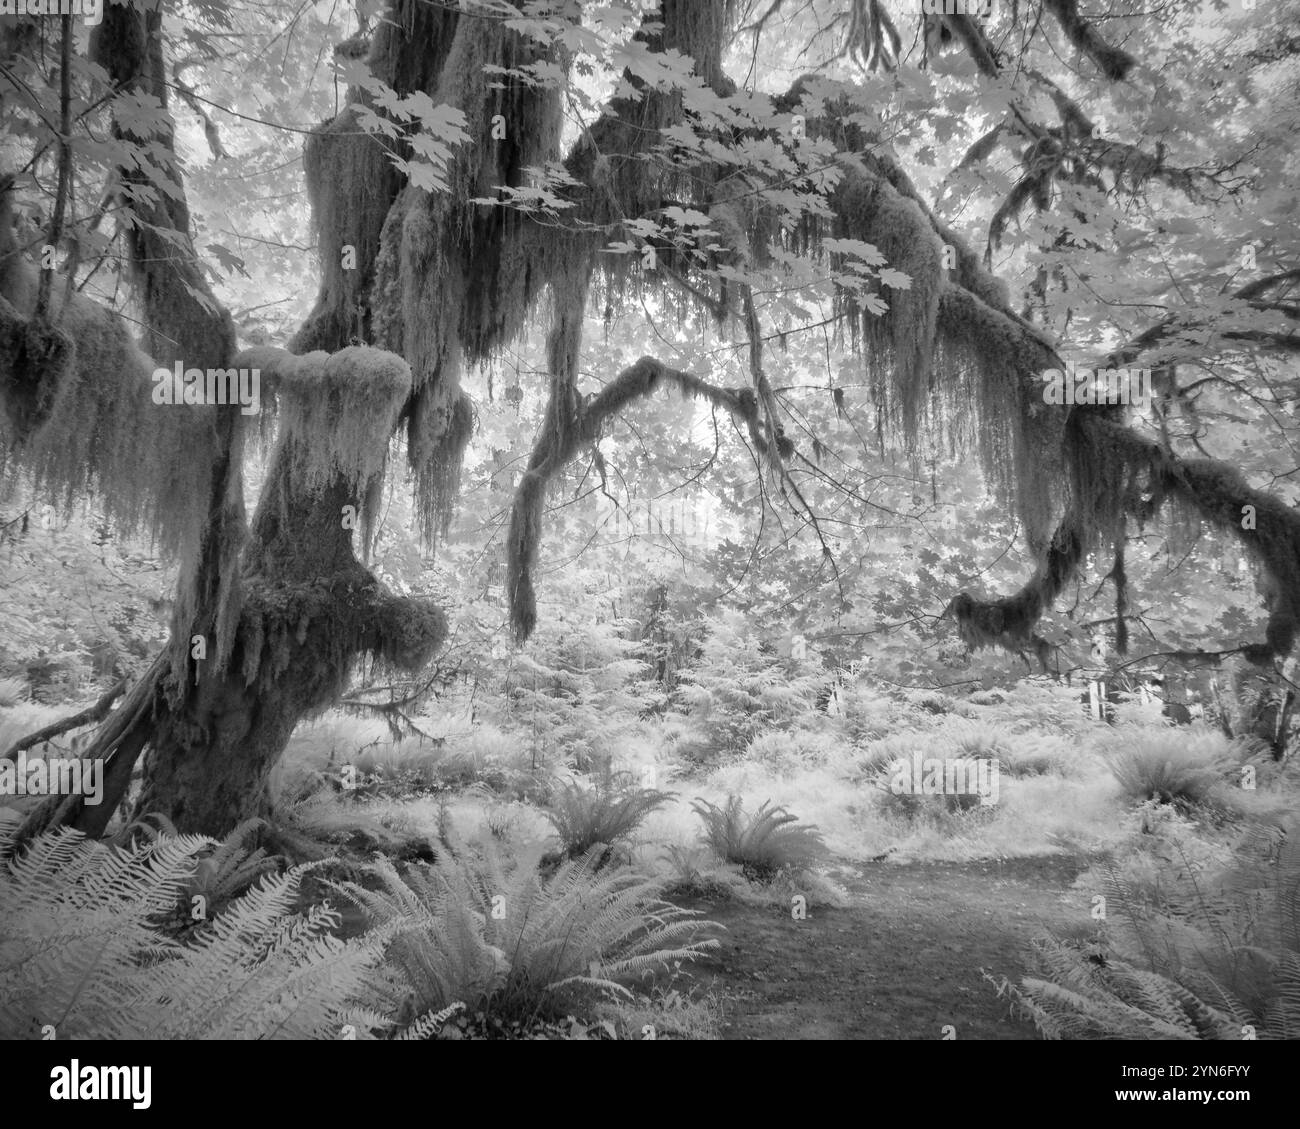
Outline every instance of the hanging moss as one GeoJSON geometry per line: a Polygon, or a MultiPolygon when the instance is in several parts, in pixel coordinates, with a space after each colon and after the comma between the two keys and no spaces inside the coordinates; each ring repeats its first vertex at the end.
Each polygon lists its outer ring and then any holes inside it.
{"type": "MultiPolygon", "coordinates": [[[[350,87],[344,108],[310,135],[304,151],[304,167],[320,262],[320,287],[314,309],[289,344],[290,352],[335,351],[353,343],[371,341],[371,288],[383,224],[402,183],[386,142],[360,128],[358,114],[362,107],[373,108],[373,100],[365,90],[350,87]],[[350,249],[346,267],[343,248],[350,249]]],[[[400,95],[429,91],[441,70],[451,46],[459,16],[453,7],[425,3],[420,0],[395,0],[366,46],[369,70],[400,95]]],[[[338,52],[352,58],[361,45],[348,41],[338,52]]]]}
{"type": "Polygon", "coordinates": [[[739,5],[737,0],[660,0],[660,17],[662,28],[656,36],[650,36],[652,50],[676,51],[694,60],[696,72],[710,88],[717,89],[730,83],[722,68],[722,49],[727,40],[739,5]]]}
{"type": "Polygon", "coordinates": [[[919,208],[883,181],[862,176],[847,178],[834,203],[837,235],[871,242],[885,257],[889,267],[909,275],[910,288],[887,290],[888,312],[882,316],[859,310],[852,294],[841,296],[841,316],[853,318],[868,351],[873,372],[884,376],[876,381],[878,401],[889,419],[900,426],[909,448],[913,449],[934,388],[932,364],[943,275],[941,263],[942,244],[919,208]]]}
{"type": "Polygon", "coordinates": [[[438,536],[446,534],[458,495],[464,454],[474,431],[474,413],[471,399],[461,391],[447,406],[440,403],[427,385],[415,398],[410,433],[412,437],[411,461],[415,474],[417,511],[422,535],[427,543],[432,544],[438,536]],[[421,418],[430,408],[436,414],[434,419],[421,418]]]}
{"type": "Polygon", "coordinates": [[[989,600],[977,600],[963,592],[950,602],[947,611],[954,616],[960,637],[971,650],[996,647],[1019,653],[1028,648],[1036,652],[1042,669],[1047,670],[1048,644],[1034,631],[1043,614],[1077,572],[1086,551],[1086,544],[1068,516],[1058,528],[1035,574],[1023,588],[1012,596],[989,600]]]}
{"type": "MultiPolygon", "coordinates": [[[[726,310],[726,295],[690,295],[666,282],[667,272],[643,272],[637,256],[601,256],[605,235],[629,217],[654,214],[667,203],[698,205],[715,221],[715,266],[729,258],[761,265],[775,245],[810,250],[827,227],[814,219],[784,232],[749,184],[727,184],[728,171],[646,157],[648,139],[685,118],[680,96],[630,80],[636,96],[619,99],[568,156],[567,169],[585,188],[574,192],[573,230],[543,229],[523,215],[467,203],[502,184],[519,186],[523,167],[554,158],[561,119],[556,94],[505,79],[498,88],[483,80],[484,67],[526,67],[539,50],[498,21],[459,18],[444,26],[446,51],[426,92],[463,110],[476,145],[463,147],[449,170],[452,191],[430,195],[408,187],[385,215],[374,274],[379,306],[392,312],[374,327],[377,340],[412,363],[412,392],[404,412],[426,530],[437,529],[454,485],[454,469],[469,425],[459,387],[461,365],[488,357],[518,332],[547,284],[559,293],[572,285],[548,342],[552,403],[517,499],[510,535],[510,586],[517,633],[526,634],[536,613],[531,583],[547,480],[601,415],[576,396],[576,363],[581,316],[595,262],[602,264],[601,296],[608,304],[632,288],[650,288],[684,309],[726,310]],[[508,136],[491,140],[491,120],[500,113],[508,136]]],[[[990,618],[981,625],[978,605],[965,618],[973,638],[1033,640],[1032,625],[1077,570],[1087,545],[1122,542],[1124,521],[1195,493],[1123,439],[1093,431],[1042,400],[1041,372],[1060,365],[1050,342],[1009,308],[1006,289],[960,238],[933,215],[889,150],[861,128],[847,99],[808,127],[811,135],[832,139],[846,156],[835,199],[835,233],[870,241],[914,281],[911,290],[888,292],[891,308],[883,318],[866,317],[849,300],[839,303],[844,323],[856,334],[885,411],[914,450],[925,435],[959,451],[975,448],[992,489],[1022,516],[1040,568],[1021,594],[987,604],[990,618]]],[[[724,0],[665,0],[661,26],[638,33],[652,50],[676,49],[695,57],[700,76],[720,94],[731,90],[721,68],[721,29],[733,14],[724,0]]],[[[690,281],[690,260],[664,246],[660,260],[690,281]]],[[[657,377],[643,368],[633,375],[649,387],[657,377]]]]}
{"type": "Polygon", "coordinates": [[[460,147],[448,170],[448,190],[432,194],[409,186],[397,197],[383,224],[375,268],[375,341],[409,360],[413,375],[412,395],[402,414],[407,426],[408,460],[414,472],[421,529],[429,543],[446,525],[459,482],[459,465],[472,430],[472,412],[459,387],[463,363],[484,361],[521,332],[555,263],[554,247],[531,219],[511,210],[470,203],[473,198],[492,198],[498,185],[521,187],[526,168],[557,159],[563,118],[559,91],[526,84],[491,68],[522,68],[540,60],[542,48],[493,18],[458,21],[431,97],[460,109],[474,143],[460,147]],[[505,137],[493,137],[495,118],[504,123],[505,137]]]}
{"type": "Polygon", "coordinates": [[[361,130],[354,106],[349,106],[310,135],[304,150],[304,168],[319,256],[320,288],[314,309],[289,343],[290,352],[333,351],[357,340],[370,339],[370,289],[382,226],[399,186],[399,177],[380,139],[361,130]]]}
{"type": "MultiPolygon", "coordinates": [[[[689,121],[680,91],[653,88],[629,70],[621,78],[629,94],[612,99],[607,111],[584,134],[564,162],[569,175],[587,187],[574,221],[589,227],[588,254],[600,270],[600,292],[607,306],[653,291],[660,300],[677,305],[680,313],[716,314],[716,303],[698,301],[678,288],[664,285],[663,266],[684,275],[694,272],[695,261],[667,242],[655,243],[656,267],[646,270],[639,254],[601,254],[609,236],[595,236],[602,231],[617,233],[628,219],[655,215],[667,202],[695,205],[707,213],[714,205],[741,198],[754,205],[752,187],[736,175],[734,186],[719,191],[718,183],[733,174],[705,159],[658,152],[663,129],[689,121]]],[[[642,27],[634,37],[650,52],[676,51],[694,60],[694,73],[718,96],[730,96],[737,89],[722,69],[721,49],[737,10],[732,0],[663,0],[659,20],[642,27]]],[[[726,146],[733,139],[723,135],[715,140],[726,146]]]]}
{"type": "Polygon", "coordinates": [[[382,660],[401,671],[409,672],[420,670],[430,662],[447,638],[448,628],[446,617],[437,607],[422,599],[396,597],[384,602],[373,626],[379,637],[375,650],[382,660]]]}
{"type": "Polygon", "coordinates": [[[1065,413],[1050,411],[1041,401],[1041,372],[1058,362],[1049,344],[1007,308],[1005,288],[979,267],[976,255],[957,235],[938,223],[913,192],[909,180],[877,149],[871,159],[849,164],[835,198],[836,234],[869,241],[885,255],[888,265],[912,276],[911,290],[887,292],[890,309],[883,317],[859,311],[850,294],[841,297],[838,310],[857,334],[885,422],[901,433],[909,451],[917,454],[922,433],[959,455],[972,448],[978,452],[985,478],[996,497],[1020,514],[1034,551],[1042,551],[1064,503],[1059,487],[1060,452],[1065,413]],[[952,247],[952,270],[943,268],[945,247],[952,247]]]}
{"type": "Polygon", "coordinates": [[[51,389],[57,389],[68,376],[75,360],[75,345],[68,333],[54,325],[38,324],[32,319],[22,317],[14,306],[0,296],[0,399],[7,419],[8,447],[22,437],[29,436],[48,420],[52,400],[51,389]]]}
{"type": "Polygon", "coordinates": [[[241,620],[239,664],[246,686],[254,686],[263,694],[273,693],[278,683],[290,673],[307,715],[331,704],[344,690],[370,613],[369,588],[344,578],[322,578],[310,584],[281,584],[264,577],[254,577],[247,583],[241,620]]]}
{"type": "Polygon", "coordinates": [[[448,170],[448,189],[432,194],[408,187],[399,198],[383,232],[376,280],[390,308],[401,309],[402,328],[389,322],[377,328],[379,342],[409,358],[418,384],[442,370],[455,343],[472,363],[486,358],[518,334],[546,279],[545,241],[536,235],[534,221],[512,210],[470,203],[473,198],[493,198],[498,186],[521,187],[526,168],[558,159],[563,116],[560,91],[526,84],[508,75],[498,78],[493,68],[515,69],[541,61],[541,48],[495,19],[460,21],[431,99],[460,109],[472,143],[460,147],[448,170]],[[506,135],[492,137],[499,118],[506,135]]]}
{"type": "MultiPolygon", "coordinates": [[[[463,17],[452,8],[398,0],[376,33],[368,56],[372,71],[401,94],[420,92],[462,111],[472,143],[459,147],[448,169],[448,189],[433,194],[408,185],[399,192],[391,161],[375,138],[354,136],[356,111],[351,106],[315,134],[307,149],[308,178],[322,250],[322,287],[316,310],[291,345],[297,351],[323,347],[332,351],[359,336],[405,358],[413,374],[403,411],[423,533],[430,540],[447,521],[473,419],[459,386],[463,360],[481,361],[518,334],[544,282],[542,241],[532,233],[533,222],[510,210],[469,203],[472,198],[493,196],[498,185],[522,186],[525,168],[558,158],[562,115],[559,90],[528,85],[491,69],[524,67],[540,59],[543,48],[495,18],[463,17]],[[356,270],[340,270],[339,248],[349,244],[357,250],[356,270]],[[497,115],[505,122],[505,137],[492,137],[497,115]]],[[[350,102],[365,103],[366,95],[353,91],[350,102]]]]}
{"type": "MultiPolygon", "coordinates": [[[[558,232],[514,211],[471,204],[471,198],[492,196],[498,185],[521,187],[525,168],[557,160],[563,117],[560,91],[522,83],[508,75],[484,81],[490,68],[524,68],[542,59],[543,48],[494,19],[463,19],[457,22],[431,98],[458,107],[476,144],[461,147],[448,171],[449,191],[430,194],[408,187],[397,197],[384,222],[375,265],[374,306],[383,312],[372,326],[377,343],[407,358],[413,371],[413,395],[405,410],[409,459],[415,472],[422,527],[427,538],[445,524],[472,418],[458,387],[462,363],[483,361],[519,334],[545,285],[557,286],[557,308],[568,303],[549,345],[552,379],[565,387],[559,399],[573,401],[580,327],[591,269],[603,240],[592,232],[558,232]],[[504,120],[505,136],[493,138],[494,118],[504,120]]],[[[644,172],[656,163],[622,159],[614,172],[596,160],[596,152],[640,153],[646,137],[682,115],[679,96],[643,90],[644,97],[620,102],[619,111],[597,122],[596,149],[579,145],[569,167],[595,189],[582,200],[580,222],[592,225],[643,212],[642,204],[661,201],[664,181],[644,172]]],[[[722,29],[735,14],[729,0],[686,3],[667,0],[659,29],[640,33],[653,50],[675,49],[697,57],[697,70],[709,84],[727,85],[721,69],[722,29]]],[[[562,428],[571,415],[555,413],[548,426],[562,428]]],[[[690,179],[675,173],[683,187],[690,179]]]]}
{"type": "MultiPolygon", "coordinates": [[[[1138,502],[1143,493],[1138,480],[1151,481],[1153,450],[1127,441],[1134,434],[1119,426],[1103,430],[1104,421],[1101,413],[1076,411],[1068,414],[1060,411],[1042,416],[1065,421],[1056,442],[1064,490],[1064,513],[1050,541],[1036,553],[1041,560],[1032,578],[1013,596],[980,602],[964,594],[952,604],[962,639],[969,647],[999,646],[1016,651],[1033,638],[1037,622],[1078,572],[1090,547],[1106,542],[1118,546],[1114,576],[1117,593],[1117,615],[1123,618],[1126,601],[1126,580],[1123,567],[1122,549],[1129,504],[1138,502]]],[[[1126,627],[1120,626],[1120,639],[1126,643],[1126,627]]]]}
{"type": "Polygon", "coordinates": [[[1279,499],[1252,489],[1238,471],[1212,459],[1185,460],[1166,471],[1166,484],[1171,491],[1196,508],[1202,517],[1223,531],[1233,533],[1263,572],[1266,606],[1269,614],[1264,643],[1248,649],[1245,657],[1258,663],[1291,652],[1300,628],[1300,514],[1279,499]],[[1253,515],[1248,523],[1244,507],[1252,507],[1253,515]]]}
{"type": "Polygon", "coordinates": [[[237,356],[237,367],[257,368],[276,392],[282,444],[293,451],[295,486],[310,494],[341,478],[349,492],[359,495],[367,483],[382,471],[387,444],[412,385],[411,369],[401,357],[387,351],[364,347],[349,347],[332,354],[314,352],[299,356],[272,347],[256,347],[237,356]]]}
{"type": "Polygon", "coordinates": [[[53,286],[49,326],[35,326],[8,302],[0,310],[0,390],[7,422],[4,458],[11,474],[19,465],[28,472],[39,495],[66,514],[86,496],[98,497],[109,516],[126,532],[147,535],[166,552],[178,555],[199,538],[217,447],[215,406],[154,404],[154,363],[134,346],[122,322],[113,312],[75,293],[65,307],[61,282],[53,286]]]}
{"type": "Polygon", "coordinates": [[[390,0],[388,9],[375,28],[368,58],[372,71],[401,95],[417,91],[430,92],[445,64],[461,15],[457,5],[430,3],[426,0],[390,0]]]}
{"type": "Polygon", "coordinates": [[[919,455],[922,443],[944,446],[955,456],[976,449],[990,490],[1023,518],[1034,551],[1043,552],[1063,503],[1060,448],[1065,413],[1047,411],[1041,400],[1041,372],[1059,364],[1050,342],[1009,308],[1007,288],[984,268],[968,244],[932,213],[886,145],[859,125],[858,107],[845,97],[825,106],[809,94],[816,76],[809,76],[773,101],[777,112],[802,112],[810,138],[833,142],[841,152],[839,183],[830,201],[834,220],[807,219],[795,231],[781,230],[757,208],[746,214],[754,262],[765,260],[764,246],[778,243],[788,252],[817,255],[826,234],[859,239],[877,246],[891,267],[912,277],[912,289],[881,292],[891,308],[881,317],[862,310],[851,292],[838,294],[836,310],[853,343],[860,348],[879,410],[878,429],[900,435],[909,453],[919,455]]]}
{"type": "MultiPolygon", "coordinates": [[[[988,628],[1002,625],[1012,639],[1024,637],[1081,567],[1087,548],[1108,539],[1121,545],[1127,520],[1145,522],[1168,503],[1176,505],[1186,517],[1205,522],[1237,539],[1260,570],[1268,617],[1264,642],[1244,646],[1243,655],[1257,664],[1291,652],[1300,631],[1300,515],[1280,500],[1252,488],[1237,470],[1211,459],[1178,460],[1116,419],[1114,408],[1075,407],[1063,437],[1069,490],[1068,506],[1041,566],[1019,594],[999,600],[977,601],[964,596],[957,611],[963,639],[970,645],[1003,645],[988,628]]],[[[1126,581],[1121,556],[1116,559],[1117,615],[1124,615],[1126,581]]]]}
{"type": "MultiPolygon", "coordinates": [[[[155,402],[155,366],[135,348],[121,320],[111,311],[77,295],[64,307],[60,286],[54,286],[52,316],[59,328],[39,331],[0,311],[0,340],[26,339],[39,336],[46,359],[55,356],[59,363],[41,368],[29,344],[8,358],[21,367],[1,370],[40,388],[38,411],[7,415],[11,424],[2,459],[11,471],[26,470],[37,493],[67,515],[86,497],[95,497],[111,520],[125,533],[147,536],[166,554],[179,560],[180,574],[172,617],[173,637],[184,641],[197,632],[211,641],[206,670],[220,673],[228,657],[239,614],[239,558],[245,535],[240,467],[243,431],[248,421],[237,404],[224,406],[155,402]],[[47,342],[60,342],[51,355],[47,342]]],[[[184,681],[188,648],[172,647],[174,682],[184,681]]],[[[6,380],[0,374],[0,398],[9,406],[6,380]]]]}

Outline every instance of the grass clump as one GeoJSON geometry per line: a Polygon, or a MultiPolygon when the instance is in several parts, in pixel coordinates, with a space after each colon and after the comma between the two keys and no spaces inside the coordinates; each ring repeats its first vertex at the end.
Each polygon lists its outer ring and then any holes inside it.
{"type": "Polygon", "coordinates": [[[1034,736],[1026,735],[1015,739],[998,757],[1001,770],[1014,778],[1055,775],[1066,776],[1077,770],[1069,747],[1061,738],[1046,736],[1034,736]]]}
{"type": "Polygon", "coordinates": [[[1127,797],[1139,802],[1150,800],[1189,808],[1220,805],[1226,798],[1225,778],[1238,761],[1232,743],[1222,735],[1207,729],[1185,729],[1176,731],[1147,731],[1125,739],[1123,743],[1103,751],[1103,757],[1127,797]]]}

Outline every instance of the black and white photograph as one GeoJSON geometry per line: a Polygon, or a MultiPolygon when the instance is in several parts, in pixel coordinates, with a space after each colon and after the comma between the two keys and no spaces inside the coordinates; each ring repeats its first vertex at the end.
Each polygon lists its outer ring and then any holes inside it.
{"type": "MultiPolygon", "coordinates": [[[[52,1112],[69,1100],[163,1113],[195,1110],[197,1076],[260,1069],[252,1043],[305,1043],[275,1073],[299,1112],[343,1116],[327,1085],[333,1071],[427,1070],[427,1049],[324,1047],[331,1042],[440,1042],[482,1095],[502,1082],[472,1042],[688,1043],[705,1075],[765,1078],[767,1062],[707,1044],[869,1042],[871,1074],[968,1111],[974,1069],[1005,1069],[1013,1041],[1027,1081],[1080,1111],[1257,1104],[1288,1079],[1277,1044],[1300,1032],[1300,0],[0,0],[0,1039],[35,1066],[9,1072],[0,1109],[52,1112]]],[[[545,1082],[603,1052],[612,1070],[673,1070],[673,1049],[640,1046],[520,1064],[545,1082]]],[[[838,1079],[860,1073],[854,1059],[772,1058],[838,1079]]]]}

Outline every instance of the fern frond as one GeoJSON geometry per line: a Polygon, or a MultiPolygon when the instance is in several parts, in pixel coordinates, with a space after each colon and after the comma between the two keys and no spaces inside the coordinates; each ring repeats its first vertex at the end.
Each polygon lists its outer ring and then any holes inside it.
{"type": "Polygon", "coordinates": [[[771,807],[767,800],[751,816],[745,813],[740,796],[732,794],[721,808],[698,797],[691,806],[705,824],[700,838],[723,859],[741,866],[761,880],[770,880],[779,870],[800,866],[808,866],[827,853],[826,845],[815,825],[794,826],[799,819],[782,807],[771,807]]]}
{"type": "Polygon", "coordinates": [[[323,906],[312,906],[302,915],[292,913],[308,865],[263,880],[183,943],[163,932],[160,924],[175,908],[179,893],[193,877],[197,854],[218,846],[211,838],[160,834],[148,843],[116,847],[61,830],[37,837],[25,852],[0,869],[0,917],[7,925],[0,943],[0,1037],[28,1037],[45,1024],[53,1024],[57,1038],[145,1039],[334,1037],[343,1013],[374,998],[386,937],[380,933],[344,943],[330,934],[339,915],[323,906]]]}
{"type": "Polygon", "coordinates": [[[675,799],[673,794],[652,789],[635,788],[623,790],[601,787],[589,790],[573,781],[554,790],[544,813],[555,829],[569,858],[575,858],[589,852],[598,844],[609,846],[629,837],[650,813],[675,799]]]}

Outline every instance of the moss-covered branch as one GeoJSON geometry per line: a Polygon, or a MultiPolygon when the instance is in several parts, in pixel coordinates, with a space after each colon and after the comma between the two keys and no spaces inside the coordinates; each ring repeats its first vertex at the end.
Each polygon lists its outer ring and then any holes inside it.
{"type": "Polygon", "coordinates": [[[1071,43],[1095,63],[1104,75],[1112,81],[1123,81],[1138,61],[1131,54],[1110,44],[1097,30],[1095,26],[1080,15],[1078,0],[1043,0],[1045,8],[1050,11],[1071,43]]]}
{"type": "Polygon", "coordinates": [[[1121,544],[1126,521],[1146,522],[1166,504],[1176,504],[1186,514],[1234,537],[1260,569],[1268,619],[1263,642],[1245,642],[1235,650],[1258,664],[1291,651],[1300,628],[1300,514],[1275,497],[1251,487],[1236,469],[1213,459],[1180,459],[1116,420],[1107,410],[1074,408],[1068,437],[1070,502],[1034,575],[1018,593],[998,599],[980,601],[962,593],[950,606],[962,638],[970,647],[997,646],[1016,651],[1036,639],[1035,626],[1060,593],[1079,573],[1087,553],[1100,544],[1121,544]]]}
{"type": "Polygon", "coordinates": [[[525,471],[516,488],[507,543],[507,590],[512,628],[517,641],[522,642],[530,636],[536,624],[536,596],[532,579],[536,566],[546,494],[549,483],[580,451],[598,440],[607,421],[638,400],[652,394],[660,385],[675,385],[684,395],[703,398],[745,422],[765,445],[757,398],[751,389],[720,388],[648,356],[643,357],[616,376],[600,392],[585,400],[575,399],[567,382],[554,382],[546,417],[525,471]]]}
{"type": "Polygon", "coordinates": [[[62,734],[102,720],[110,710],[114,701],[123,694],[129,681],[124,677],[102,694],[93,705],[49,724],[20,738],[0,755],[0,760],[14,761],[23,750],[45,743],[62,734]]]}

